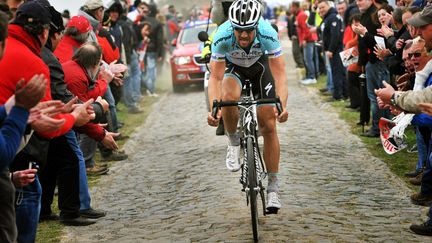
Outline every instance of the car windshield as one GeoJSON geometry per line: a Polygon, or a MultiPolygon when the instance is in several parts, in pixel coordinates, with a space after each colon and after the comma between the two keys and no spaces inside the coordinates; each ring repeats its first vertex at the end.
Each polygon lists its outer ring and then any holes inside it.
{"type": "MultiPolygon", "coordinates": [[[[184,29],[182,34],[180,43],[183,45],[189,44],[198,43],[200,42],[198,38],[198,33],[201,31],[205,31],[207,26],[205,25],[199,25],[201,26],[197,26],[189,28],[184,29]]],[[[210,25],[207,33],[210,35],[215,29],[217,27],[214,25],[210,25]]]]}

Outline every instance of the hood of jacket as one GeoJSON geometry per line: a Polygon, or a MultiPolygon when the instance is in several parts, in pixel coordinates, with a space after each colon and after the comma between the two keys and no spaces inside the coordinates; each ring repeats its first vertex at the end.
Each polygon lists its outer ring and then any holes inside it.
{"type": "Polygon", "coordinates": [[[40,57],[41,49],[41,45],[40,41],[30,34],[24,30],[21,26],[14,24],[9,24],[8,28],[9,36],[21,42],[26,46],[35,54],[40,57]]]}
{"type": "Polygon", "coordinates": [[[98,30],[100,26],[100,22],[92,16],[84,11],[83,10],[79,10],[78,13],[79,16],[84,16],[90,23],[93,28],[94,31],[98,30]]]}

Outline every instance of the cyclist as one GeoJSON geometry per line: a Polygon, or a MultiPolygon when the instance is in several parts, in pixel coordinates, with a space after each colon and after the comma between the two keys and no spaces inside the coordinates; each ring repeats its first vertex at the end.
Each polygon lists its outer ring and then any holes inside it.
{"type": "MultiPolygon", "coordinates": [[[[255,99],[281,97],[283,112],[278,116],[275,106],[265,105],[257,107],[259,129],[264,139],[264,159],[268,173],[267,202],[266,209],[276,212],[281,206],[279,195],[278,176],[280,153],[279,140],[276,131],[276,121],[285,122],[288,118],[288,113],[285,108],[288,96],[284,57],[277,33],[269,22],[263,20],[261,16],[261,3],[257,0],[236,0],[229,9],[229,20],[219,27],[212,44],[212,54],[210,63],[211,73],[209,84],[209,100],[238,101],[241,95],[242,85],[245,79],[250,79],[255,99]]],[[[224,107],[218,112],[216,120],[209,112],[207,120],[209,125],[217,126],[221,117],[223,117],[226,134],[229,140],[226,159],[227,168],[231,171],[237,171],[241,168],[240,155],[240,140],[239,135],[236,131],[239,114],[237,107],[224,107]]]]}

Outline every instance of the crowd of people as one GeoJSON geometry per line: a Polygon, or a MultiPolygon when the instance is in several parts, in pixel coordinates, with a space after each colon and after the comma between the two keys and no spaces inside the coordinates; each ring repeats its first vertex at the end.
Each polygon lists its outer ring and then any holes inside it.
{"type": "Polygon", "coordinates": [[[88,186],[88,175],[103,175],[109,171],[107,164],[95,162],[95,153],[99,149],[103,161],[118,161],[127,159],[128,155],[119,149],[117,141],[124,138],[119,130],[124,124],[117,118],[117,104],[123,101],[129,113],[138,114],[143,112],[140,103],[144,96],[157,96],[155,84],[159,66],[170,51],[168,43],[177,37],[182,24],[181,16],[172,5],[159,10],[154,2],[136,1],[130,5],[129,1],[115,0],[107,4],[100,0],[87,0],[74,17],[67,9],[61,13],[52,6],[48,0],[5,0],[0,2],[0,90],[0,115],[2,121],[0,139],[0,242],[35,242],[38,223],[45,220],[56,220],[66,225],[83,226],[95,223],[95,219],[106,216],[106,212],[91,207],[91,197],[88,186]],[[51,207],[57,186],[59,215],[53,213],[51,207]]]}
{"type": "MultiPolygon", "coordinates": [[[[418,156],[418,162],[415,171],[405,173],[412,185],[421,185],[421,191],[410,196],[413,204],[427,206],[432,205],[431,134],[432,114],[430,94],[400,93],[402,91],[412,90],[416,91],[424,89],[432,84],[432,5],[430,0],[398,0],[392,6],[385,0],[370,0],[342,1],[318,0],[319,1],[292,2],[288,12],[288,33],[293,47],[292,52],[297,67],[306,69],[306,77],[299,82],[305,85],[317,83],[317,78],[321,73],[327,76],[326,87],[320,90],[325,95],[331,96],[327,101],[349,100],[347,107],[359,112],[359,125],[371,124],[370,129],[360,135],[373,138],[380,136],[379,122],[382,118],[389,119],[393,118],[415,127],[418,156]],[[411,112],[419,113],[415,115],[407,114],[411,112]]],[[[432,235],[432,208],[428,220],[422,224],[414,224],[409,228],[417,234],[432,235]]]]}

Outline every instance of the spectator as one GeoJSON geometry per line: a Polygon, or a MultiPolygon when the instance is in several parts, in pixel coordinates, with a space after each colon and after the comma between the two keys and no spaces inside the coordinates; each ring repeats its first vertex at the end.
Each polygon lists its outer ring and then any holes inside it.
{"type": "Polygon", "coordinates": [[[163,28],[159,21],[158,22],[155,18],[156,13],[150,12],[150,7],[147,3],[143,2],[137,7],[141,10],[140,14],[135,21],[135,28],[139,41],[143,40],[140,33],[141,30],[139,26],[144,22],[149,22],[152,27],[152,31],[150,34],[150,42],[147,49],[146,56],[146,72],[142,76],[142,81],[144,86],[147,90],[147,94],[151,96],[158,96],[155,92],[155,84],[157,72],[157,62],[162,61],[163,53],[163,28]]]}
{"type": "Polygon", "coordinates": [[[134,114],[141,113],[142,111],[139,106],[140,101],[142,96],[141,91],[141,71],[139,65],[138,59],[138,55],[136,51],[138,44],[138,38],[134,29],[132,20],[128,19],[124,11],[120,17],[119,24],[121,25],[123,33],[123,42],[126,61],[128,68],[128,72],[124,80],[124,91],[123,100],[125,104],[128,109],[128,112],[134,114]]]}
{"type": "Polygon", "coordinates": [[[347,92],[345,70],[342,63],[339,53],[343,50],[343,26],[342,19],[337,16],[337,11],[325,0],[320,0],[318,4],[318,11],[320,15],[323,20],[323,47],[326,55],[330,61],[333,85],[334,85],[333,100],[339,100],[343,99],[348,96],[347,92]]]}
{"type": "Polygon", "coordinates": [[[403,9],[397,7],[393,12],[393,25],[396,29],[396,31],[387,25],[383,25],[380,29],[376,30],[378,34],[385,37],[388,45],[388,48],[393,55],[389,57],[387,61],[389,70],[391,74],[398,75],[403,75],[405,72],[403,65],[402,57],[403,45],[397,46],[397,43],[407,40],[412,39],[409,32],[403,22],[403,9]]]}
{"type": "Polygon", "coordinates": [[[88,40],[90,33],[93,29],[88,20],[83,16],[73,16],[66,27],[64,35],[54,52],[54,53],[61,63],[71,60],[74,53],[76,49],[77,49],[88,40]]]}
{"type": "MultiPolygon", "coordinates": [[[[103,59],[110,63],[116,61],[119,63],[126,63],[126,62],[123,50],[124,50],[123,39],[123,32],[124,34],[123,28],[119,22],[121,16],[124,10],[122,5],[119,0],[115,0],[110,2],[107,9],[109,20],[106,26],[109,33],[113,39],[113,50],[118,50],[118,56],[114,59],[107,60],[106,54],[103,59]]],[[[115,100],[116,106],[120,101],[122,97],[123,89],[123,83],[119,82],[111,82],[109,85],[115,100]]],[[[106,47],[102,49],[106,49],[110,47],[106,47]]]]}
{"type": "MultiPolygon", "coordinates": [[[[347,67],[347,84],[348,92],[350,99],[350,103],[349,108],[355,109],[359,108],[361,104],[360,91],[360,83],[359,76],[361,73],[361,67],[357,62],[352,64],[347,67]]],[[[355,48],[353,49],[354,55],[358,57],[358,36],[354,33],[353,39],[349,40],[345,45],[345,49],[355,48]]],[[[360,24],[361,17],[360,13],[352,15],[347,24],[350,26],[352,26],[360,24]]],[[[351,29],[353,27],[348,27],[351,29]]]]}
{"type": "MultiPolygon", "coordinates": [[[[37,104],[44,95],[46,88],[46,81],[43,76],[37,75],[24,86],[23,81],[18,82],[15,93],[15,103],[11,110],[7,111],[5,106],[0,106],[0,118],[2,121],[2,125],[0,129],[0,203],[0,234],[0,242],[15,242],[17,239],[17,234],[14,205],[15,201],[15,191],[12,184],[13,174],[9,174],[8,165],[13,159],[17,151],[26,127],[29,116],[29,110],[37,104]]],[[[8,18],[5,13],[0,12],[0,60],[3,56],[7,34],[8,18]]],[[[29,179],[25,186],[33,181],[36,171],[37,170],[26,170],[22,172],[29,179]]],[[[18,178],[18,172],[14,175],[18,178]]]]}
{"type": "Polygon", "coordinates": [[[292,43],[292,52],[295,63],[297,68],[304,68],[303,53],[299,42],[297,30],[295,24],[296,20],[296,16],[293,12],[291,7],[287,13],[287,30],[288,36],[292,43]]]}
{"type": "MultiPolygon", "coordinates": [[[[345,13],[347,9],[348,5],[347,7],[347,2],[343,0],[341,0],[336,3],[336,9],[339,17],[343,19],[345,17],[345,13]]],[[[347,21],[344,20],[343,22],[345,25],[348,24],[347,21]]]]}
{"type": "Polygon", "coordinates": [[[379,137],[379,130],[378,123],[381,117],[389,118],[389,114],[388,110],[383,110],[379,109],[374,91],[376,89],[382,87],[382,80],[389,80],[390,76],[385,63],[379,60],[376,55],[372,55],[369,53],[373,53],[376,42],[374,38],[377,34],[377,29],[381,28],[381,25],[373,20],[377,9],[372,1],[373,0],[356,0],[359,9],[362,14],[361,20],[361,24],[354,27],[353,31],[359,35],[359,65],[365,66],[366,74],[368,96],[371,103],[372,119],[372,127],[366,132],[362,134],[362,136],[371,137],[379,137]]]}
{"type": "Polygon", "coordinates": [[[296,27],[298,35],[299,41],[303,48],[304,57],[304,61],[306,69],[306,78],[300,82],[303,84],[309,84],[316,83],[316,71],[317,73],[315,62],[315,43],[317,39],[317,35],[311,32],[306,22],[308,17],[304,11],[300,7],[300,3],[295,1],[291,4],[291,9],[296,18],[296,27]]]}

